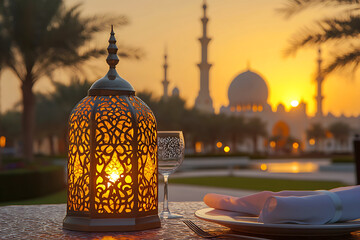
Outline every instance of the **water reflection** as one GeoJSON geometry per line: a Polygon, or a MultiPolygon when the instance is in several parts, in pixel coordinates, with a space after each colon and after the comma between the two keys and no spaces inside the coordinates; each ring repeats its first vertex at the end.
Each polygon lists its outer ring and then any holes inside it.
{"type": "Polygon", "coordinates": [[[295,161],[291,162],[287,162],[279,163],[280,162],[272,163],[262,163],[260,166],[260,170],[275,173],[309,173],[318,171],[319,167],[319,164],[311,162],[302,162],[295,161]]]}

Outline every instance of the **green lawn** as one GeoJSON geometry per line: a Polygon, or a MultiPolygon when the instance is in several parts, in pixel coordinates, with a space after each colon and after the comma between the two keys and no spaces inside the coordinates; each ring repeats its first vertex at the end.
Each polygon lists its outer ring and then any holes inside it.
{"type": "Polygon", "coordinates": [[[308,190],[329,189],[337,187],[346,186],[342,183],[337,181],[321,181],[299,180],[280,179],[260,178],[238,177],[230,177],[224,176],[222,177],[200,177],[180,178],[176,178],[170,179],[170,183],[172,184],[176,183],[181,184],[185,184],[202,186],[215,187],[235,189],[252,190],[260,190],[258,191],[267,190],[271,191],[292,190],[308,190]]]}

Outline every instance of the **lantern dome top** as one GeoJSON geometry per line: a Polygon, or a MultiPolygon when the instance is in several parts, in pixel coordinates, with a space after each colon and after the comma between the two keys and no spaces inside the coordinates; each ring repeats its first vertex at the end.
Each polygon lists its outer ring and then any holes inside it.
{"type": "Polygon", "coordinates": [[[267,103],[268,93],[268,88],[266,82],[263,77],[253,71],[247,70],[234,78],[229,87],[228,92],[228,96],[230,105],[233,106],[247,104],[261,104],[265,105],[267,103]]]}
{"type": "Polygon", "coordinates": [[[115,34],[113,30],[113,26],[111,26],[111,31],[109,41],[109,45],[107,49],[108,53],[108,56],[106,60],[110,68],[107,74],[102,78],[97,80],[90,88],[87,94],[91,96],[102,95],[135,95],[135,90],[131,84],[127,81],[121,77],[120,77],[115,68],[119,61],[117,54],[118,49],[116,45],[116,41],[115,34]]]}

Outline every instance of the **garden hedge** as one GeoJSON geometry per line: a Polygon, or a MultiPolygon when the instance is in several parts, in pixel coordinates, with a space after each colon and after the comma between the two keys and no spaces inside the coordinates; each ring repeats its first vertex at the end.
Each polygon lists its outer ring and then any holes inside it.
{"type": "Polygon", "coordinates": [[[59,166],[51,166],[49,167],[44,167],[36,170],[20,169],[10,171],[0,172],[0,202],[21,200],[33,198],[42,196],[56,192],[60,190],[64,189],[65,185],[64,174],[64,168],[59,166]]]}

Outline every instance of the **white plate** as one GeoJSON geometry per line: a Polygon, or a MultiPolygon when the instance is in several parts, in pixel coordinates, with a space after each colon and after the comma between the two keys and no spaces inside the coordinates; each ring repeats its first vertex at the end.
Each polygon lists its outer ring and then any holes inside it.
{"type": "Polygon", "coordinates": [[[214,222],[227,227],[235,231],[255,234],[268,235],[302,236],[318,236],[341,235],[356,231],[360,231],[360,219],[352,221],[340,223],[317,225],[289,224],[266,224],[258,222],[258,218],[241,215],[240,213],[221,210],[210,208],[202,209],[195,212],[195,216],[206,221],[214,222]]]}

